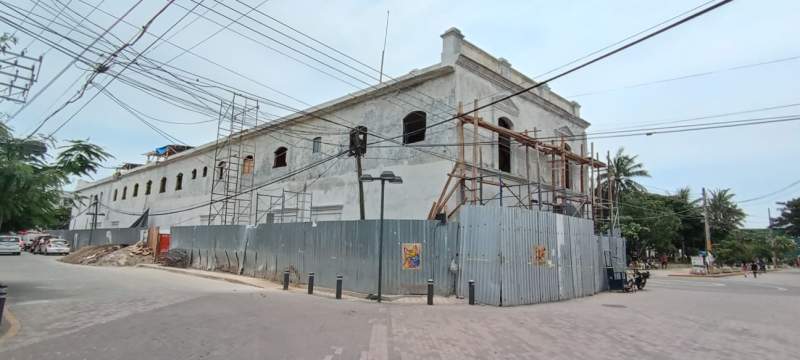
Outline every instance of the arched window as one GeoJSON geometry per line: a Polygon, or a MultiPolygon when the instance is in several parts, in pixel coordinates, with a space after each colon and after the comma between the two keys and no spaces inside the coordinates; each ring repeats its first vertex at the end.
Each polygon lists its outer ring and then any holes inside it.
{"type": "Polygon", "coordinates": [[[193,169],[191,173],[191,179],[193,180],[197,178],[197,169],[193,169]]]}
{"type": "Polygon", "coordinates": [[[148,180],[146,184],[145,193],[145,195],[150,195],[151,193],[152,184],[152,180],[148,180]]]}
{"type": "Polygon", "coordinates": [[[321,151],[321,144],[322,138],[320,137],[315,137],[312,142],[312,153],[320,153],[321,151]]]}
{"type": "Polygon", "coordinates": [[[288,151],[286,147],[280,147],[274,151],[274,163],[273,168],[276,168],[283,167],[287,166],[287,153],[288,151]]]}
{"type": "Polygon", "coordinates": [[[243,161],[242,172],[243,175],[252,175],[254,170],[254,156],[252,155],[246,155],[243,161]]]}
{"type": "Polygon", "coordinates": [[[176,177],[176,181],[175,188],[176,191],[182,190],[182,183],[183,175],[182,173],[178,173],[176,177]]]}
{"type": "Polygon", "coordinates": [[[202,177],[206,177],[207,175],[208,170],[207,166],[204,166],[203,169],[202,173],[202,177]]]}
{"type": "MultiPolygon", "coordinates": [[[[572,184],[571,173],[571,165],[569,161],[570,160],[568,160],[563,163],[565,164],[564,171],[564,180],[565,184],[564,185],[565,188],[570,189],[572,184]]],[[[564,144],[564,150],[570,153],[571,149],[571,148],[568,144],[564,144]]]]}
{"type": "Polygon", "coordinates": [[[127,186],[125,186],[124,188],[123,186],[122,199],[123,200],[127,199],[126,198],[127,190],[127,186]]]}
{"type": "Polygon", "coordinates": [[[119,189],[114,189],[113,196],[113,201],[116,201],[117,200],[118,190],[119,189]]]}
{"type": "Polygon", "coordinates": [[[415,111],[408,114],[403,120],[403,144],[409,144],[419,142],[425,140],[426,120],[426,113],[422,111],[415,111]]]}
{"type": "MultiPolygon", "coordinates": [[[[508,135],[500,134],[498,136],[498,166],[501,171],[507,172],[511,172],[511,145],[510,138],[508,135]]],[[[509,119],[502,117],[498,119],[498,126],[508,129],[513,129],[513,125],[509,119]]]]}
{"type": "Polygon", "coordinates": [[[159,193],[164,193],[166,190],[167,177],[162,177],[160,181],[159,193]]]}
{"type": "Polygon", "coordinates": [[[226,164],[224,161],[220,161],[217,165],[216,171],[218,180],[222,180],[224,177],[224,172],[226,164]]]}
{"type": "Polygon", "coordinates": [[[139,184],[137,183],[136,183],[133,188],[132,198],[133,197],[137,197],[138,195],[139,188],[139,184]]]}

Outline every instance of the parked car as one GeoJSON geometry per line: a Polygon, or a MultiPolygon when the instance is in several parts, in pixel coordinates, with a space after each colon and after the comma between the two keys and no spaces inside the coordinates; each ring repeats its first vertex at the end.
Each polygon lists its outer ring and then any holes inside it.
{"type": "Polygon", "coordinates": [[[20,244],[20,238],[16,236],[3,235],[5,236],[0,236],[0,254],[5,254],[20,255],[21,251],[20,244]]]}
{"type": "Polygon", "coordinates": [[[42,247],[41,253],[47,255],[56,254],[67,255],[70,251],[70,247],[65,239],[57,238],[50,238],[43,242],[42,247]]]}

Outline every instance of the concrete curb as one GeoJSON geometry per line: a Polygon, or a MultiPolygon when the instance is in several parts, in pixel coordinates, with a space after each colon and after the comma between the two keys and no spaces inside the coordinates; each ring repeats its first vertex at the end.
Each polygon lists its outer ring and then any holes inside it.
{"type": "MultiPolygon", "coordinates": [[[[268,280],[227,273],[223,273],[193,269],[174,268],[155,264],[139,264],[135,267],[165,271],[185,275],[192,276],[214,280],[226,281],[232,283],[254,287],[272,291],[285,292],[282,288],[282,284],[268,280]]],[[[383,295],[384,302],[396,302],[406,304],[424,304],[426,300],[425,295],[383,295]]],[[[343,290],[342,294],[343,299],[370,302],[375,302],[368,299],[366,294],[343,290]]],[[[315,286],[313,296],[317,296],[327,298],[335,298],[335,290],[323,287],[315,286]]],[[[287,292],[292,293],[306,293],[306,287],[299,286],[292,284],[287,292]]],[[[449,305],[454,304],[452,300],[443,301],[448,298],[437,297],[439,305],[449,305]]]]}
{"type": "MultiPolygon", "coordinates": [[[[8,304],[6,304],[5,309],[3,316],[3,321],[9,323],[7,328],[0,336],[0,343],[2,343],[9,339],[13,337],[17,334],[20,327],[20,323],[19,322],[10,310],[8,304]]],[[[0,326],[0,332],[2,332],[2,329],[6,326],[0,326]]]]}
{"type": "MultiPolygon", "coordinates": [[[[708,275],[686,274],[668,274],[668,276],[673,277],[678,277],[701,278],[716,278],[736,276],[742,276],[745,274],[739,270],[738,272],[726,273],[714,274],[708,275]]],[[[774,272],[778,272],[781,270],[770,270],[766,272],[769,273],[774,272]]]]}

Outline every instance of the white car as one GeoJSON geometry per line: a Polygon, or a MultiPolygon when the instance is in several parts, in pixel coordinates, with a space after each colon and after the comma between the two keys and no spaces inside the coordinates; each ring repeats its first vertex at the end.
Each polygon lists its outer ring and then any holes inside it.
{"type": "Polygon", "coordinates": [[[20,255],[21,251],[20,244],[20,238],[16,236],[10,236],[6,235],[4,236],[0,236],[0,254],[5,254],[20,255]]]}
{"type": "Polygon", "coordinates": [[[47,239],[45,244],[42,244],[42,248],[41,253],[47,255],[56,254],[60,254],[65,255],[70,253],[70,247],[65,239],[57,238],[52,238],[48,240],[47,239]]]}

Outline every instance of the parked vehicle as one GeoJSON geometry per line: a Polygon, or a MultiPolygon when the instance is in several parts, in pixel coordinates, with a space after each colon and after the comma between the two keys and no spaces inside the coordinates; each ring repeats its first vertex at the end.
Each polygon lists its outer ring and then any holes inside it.
{"type": "Polygon", "coordinates": [[[46,255],[56,254],[67,255],[70,251],[70,247],[65,239],[57,238],[49,238],[43,243],[41,252],[46,255]]]}
{"type": "Polygon", "coordinates": [[[21,253],[20,242],[20,238],[17,236],[13,236],[5,235],[0,237],[0,254],[5,254],[20,255],[21,253]]]}

